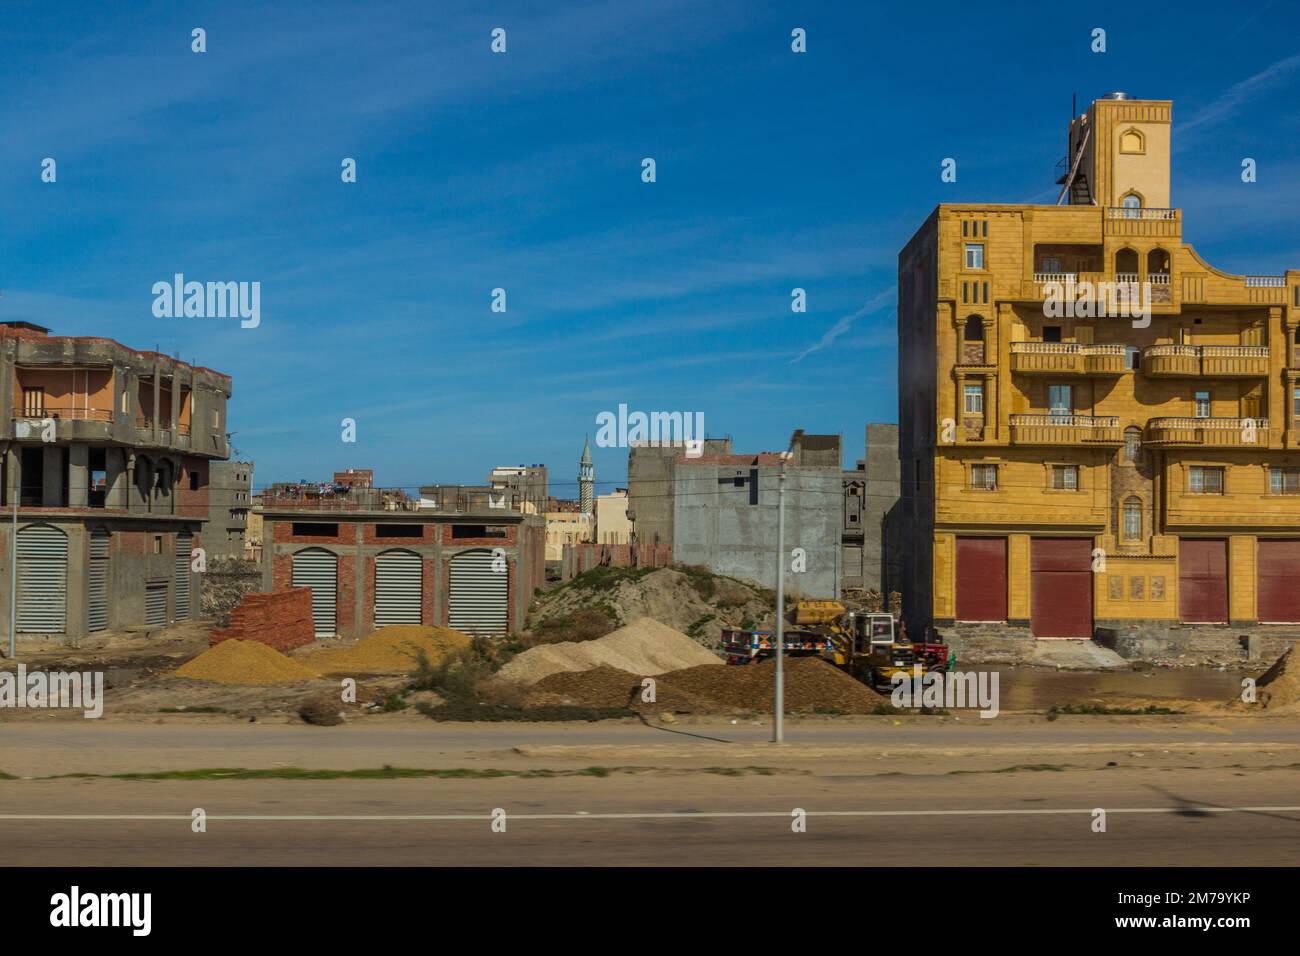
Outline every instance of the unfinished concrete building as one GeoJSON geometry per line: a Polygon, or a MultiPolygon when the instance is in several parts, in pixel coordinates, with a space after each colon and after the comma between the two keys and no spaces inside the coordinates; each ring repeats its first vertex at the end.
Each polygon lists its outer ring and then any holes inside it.
{"type": "MultiPolygon", "coordinates": [[[[676,458],[686,452],[683,442],[656,441],[631,444],[628,458],[628,499],[627,512],[633,542],[640,545],[672,545],[674,521],[673,492],[673,465],[676,458]]],[[[731,438],[704,439],[702,451],[706,455],[729,455],[733,452],[731,438]]]]}
{"type": "Polygon", "coordinates": [[[210,517],[205,539],[205,548],[209,557],[244,557],[250,512],[252,505],[252,485],[253,463],[249,461],[212,461],[209,468],[209,495],[210,517]]]}
{"type": "Polygon", "coordinates": [[[11,545],[11,530],[0,536],[0,632],[10,628],[10,571],[17,562],[16,631],[20,639],[50,636],[76,641],[91,632],[164,624],[196,616],[198,588],[191,557],[194,546],[202,546],[209,515],[210,462],[227,458],[226,409],[232,386],[229,376],[153,352],[138,352],[107,338],[49,336],[48,329],[25,322],[0,323],[0,389],[11,396],[11,414],[3,420],[2,503],[7,514],[17,502],[16,555],[11,545]]]}
{"type": "Polygon", "coordinates": [[[544,584],[545,526],[542,517],[504,508],[490,509],[454,491],[452,486],[421,488],[422,499],[403,500],[374,488],[371,495],[342,494],[312,498],[264,495],[263,507],[263,590],[293,587],[311,587],[314,626],[317,637],[358,637],[388,624],[423,624],[449,626],[469,634],[504,635],[521,627],[534,591],[544,584]]]}
{"type": "MultiPolygon", "coordinates": [[[[673,560],[682,564],[703,565],[716,572],[776,587],[779,476],[782,456],[776,452],[745,455],[706,453],[692,459],[681,452],[672,461],[673,560]]],[[[835,599],[841,594],[842,483],[840,435],[799,435],[786,464],[785,536],[786,586],[791,594],[813,599],[835,599]]]]}

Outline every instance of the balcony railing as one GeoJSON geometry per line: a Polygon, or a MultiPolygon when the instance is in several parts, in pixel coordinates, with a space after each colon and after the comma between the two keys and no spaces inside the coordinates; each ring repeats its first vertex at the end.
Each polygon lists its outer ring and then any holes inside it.
{"type": "Polygon", "coordinates": [[[1179,219],[1177,208],[1141,208],[1119,207],[1106,207],[1106,217],[1111,220],[1118,219],[1146,221],[1170,221],[1179,219]]]}
{"type": "Polygon", "coordinates": [[[113,411],[108,409],[82,408],[72,408],[56,407],[47,405],[38,407],[15,406],[13,414],[14,419],[36,420],[53,419],[113,422],[113,411]]]}
{"type": "Polygon", "coordinates": [[[1122,374],[1125,369],[1126,347],[1122,345],[1031,342],[1012,342],[1010,346],[1012,357],[1012,371],[1025,374],[1057,374],[1112,375],[1122,374]]]}
{"type": "Polygon", "coordinates": [[[1276,288],[1285,287],[1286,281],[1285,276],[1244,276],[1245,286],[1253,288],[1276,288]]]}
{"type": "Polygon", "coordinates": [[[405,491],[400,489],[356,488],[346,491],[325,490],[317,491],[315,486],[303,486],[300,490],[275,493],[266,492],[263,496],[263,510],[285,510],[331,512],[354,511],[419,511],[420,500],[407,497],[405,491]]]}
{"type": "Polygon", "coordinates": [[[1212,447],[1251,447],[1257,445],[1266,445],[1268,441],[1269,420],[1265,418],[1209,418],[1164,417],[1152,419],[1148,422],[1144,441],[1149,444],[1166,445],[1190,445],[1212,447]]]}
{"type": "Polygon", "coordinates": [[[1010,416],[1011,436],[1013,444],[1047,445],[1067,445],[1122,444],[1122,436],[1118,418],[1109,416],[1087,416],[1068,414],[1018,414],[1010,416]]]}
{"type": "Polygon", "coordinates": [[[1156,377],[1263,377],[1269,375],[1269,346],[1157,345],[1143,349],[1142,368],[1146,374],[1156,377]]]}
{"type": "Polygon", "coordinates": [[[1074,272],[1059,272],[1055,273],[1043,272],[1036,272],[1033,277],[1034,283],[1048,283],[1055,282],[1064,285],[1068,283],[1077,283],[1078,278],[1078,274],[1074,272]]]}

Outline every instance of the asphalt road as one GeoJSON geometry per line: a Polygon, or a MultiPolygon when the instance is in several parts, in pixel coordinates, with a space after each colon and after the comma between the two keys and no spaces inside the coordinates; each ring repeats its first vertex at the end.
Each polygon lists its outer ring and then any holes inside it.
{"type": "Polygon", "coordinates": [[[10,865],[545,865],[1189,865],[1296,865],[1300,857],[1300,724],[1291,721],[1122,722],[1083,719],[985,728],[933,722],[796,723],[785,748],[760,742],[763,728],[711,725],[685,728],[703,736],[732,734],[729,745],[627,725],[452,726],[397,722],[327,729],[287,725],[6,723],[0,730],[0,768],[17,777],[210,767],[455,768],[456,776],[420,779],[232,780],[15,779],[0,781],[0,836],[10,865]],[[207,814],[206,833],[191,832],[195,807],[207,814]],[[805,833],[792,831],[794,809],[808,811],[805,833]],[[1093,832],[1095,808],[1107,810],[1105,833],[1093,832]],[[491,813],[505,811],[505,832],[493,831],[491,813]]]}

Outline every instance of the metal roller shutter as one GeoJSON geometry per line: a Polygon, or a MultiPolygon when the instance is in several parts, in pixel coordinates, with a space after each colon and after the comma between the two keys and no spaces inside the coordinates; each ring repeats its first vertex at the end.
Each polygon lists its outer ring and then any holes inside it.
{"type": "Polygon", "coordinates": [[[508,571],[493,571],[493,552],[489,550],[472,550],[458,554],[450,560],[449,624],[452,628],[468,634],[495,635],[505,634],[508,626],[508,571]]]}
{"type": "Polygon", "coordinates": [[[418,554],[404,550],[389,550],[376,555],[374,591],[375,595],[374,624],[376,628],[400,624],[420,624],[422,601],[422,560],[418,554]]]}
{"type": "Polygon", "coordinates": [[[1005,622],[1007,615],[1007,543],[1005,538],[984,538],[958,537],[957,542],[956,583],[956,616],[958,620],[970,622],[1005,622]]]}
{"type": "Polygon", "coordinates": [[[35,525],[19,530],[17,537],[18,581],[17,633],[61,634],[65,632],[68,543],[66,534],[51,525],[35,525]]]}
{"type": "Polygon", "coordinates": [[[1300,539],[1279,540],[1260,539],[1258,543],[1257,570],[1257,615],[1260,622],[1277,623],[1300,623],[1300,539]]]}
{"type": "Polygon", "coordinates": [[[1191,623],[1223,623],[1228,621],[1227,542],[1222,539],[1181,539],[1179,543],[1179,615],[1181,621],[1191,623]]]}
{"type": "Polygon", "coordinates": [[[1032,538],[1031,543],[1031,631],[1035,637],[1091,638],[1093,622],[1093,576],[1091,568],[1092,539],[1032,538]]]}
{"type": "Polygon", "coordinates": [[[90,561],[88,571],[88,593],[87,608],[88,630],[92,632],[106,629],[108,625],[108,582],[109,560],[111,537],[109,532],[100,529],[92,532],[90,540],[90,561]]]}
{"type": "Polygon", "coordinates": [[[145,624],[152,626],[166,624],[167,589],[166,582],[146,583],[145,594],[145,624]]]}
{"type": "Polygon", "coordinates": [[[315,637],[331,637],[337,634],[336,611],[337,573],[337,557],[331,552],[317,548],[301,550],[293,555],[293,587],[310,587],[312,594],[312,611],[315,637]]]}
{"type": "Polygon", "coordinates": [[[182,532],[177,535],[175,563],[175,587],[176,591],[175,620],[185,620],[189,619],[190,585],[190,566],[193,536],[190,532],[182,532]]]}

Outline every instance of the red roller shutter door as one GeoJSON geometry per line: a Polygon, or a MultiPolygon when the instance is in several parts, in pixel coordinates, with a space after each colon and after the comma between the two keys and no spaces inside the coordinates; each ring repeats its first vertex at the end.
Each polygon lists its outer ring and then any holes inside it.
{"type": "Polygon", "coordinates": [[[1258,618],[1261,622],[1280,623],[1300,623],[1300,540],[1272,540],[1260,539],[1258,543],[1257,567],[1258,573],[1257,608],[1258,618]]]}
{"type": "Polygon", "coordinates": [[[1179,547],[1179,620],[1188,623],[1224,623],[1228,621],[1227,542],[1222,539],[1181,539],[1179,547]]]}
{"type": "Polygon", "coordinates": [[[1035,637],[1092,638],[1093,606],[1092,539],[1064,538],[1032,538],[1031,544],[1031,631],[1035,637]]]}
{"type": "Polygon", "coordinates": [[[959,537],[957,541],[956,593],[956,618],[962,621],[1005,621],[1007,612],[1007,543],[1005,538],[981,538],[959,537]]]}

